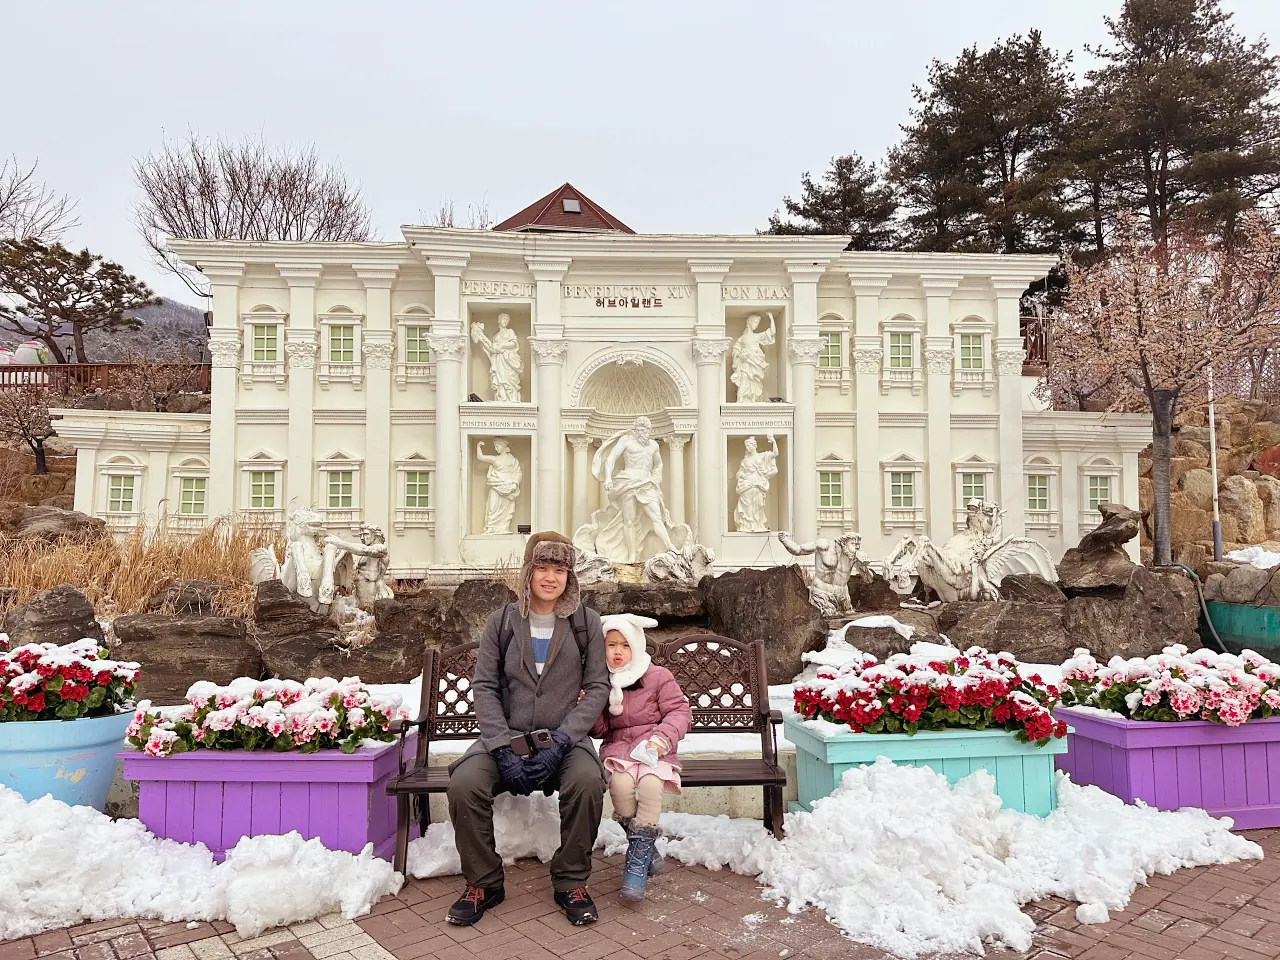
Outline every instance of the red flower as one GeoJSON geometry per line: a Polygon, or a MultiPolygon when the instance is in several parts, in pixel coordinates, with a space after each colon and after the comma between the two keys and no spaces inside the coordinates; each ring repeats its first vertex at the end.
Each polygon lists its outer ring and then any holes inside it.
{"type": "Polygon", "coordinates": [[[44,710],[45,706],[44,693],[37,693],[27,699],[26,704],[27,709],[37,714],[44,710]]]}
{"type": "Polygon", "coordinates": [[[89,694],[89,688],[87,685],[66,683],[58,692],[59,696],[64,700],[79,701],[84,699],[89,694]]]}

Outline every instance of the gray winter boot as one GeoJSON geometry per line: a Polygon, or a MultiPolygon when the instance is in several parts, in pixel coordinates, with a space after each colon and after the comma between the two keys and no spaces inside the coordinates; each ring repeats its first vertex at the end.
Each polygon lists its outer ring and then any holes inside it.
{"type": "Polygon", "coordinates": [[[644,898],[645,886],[651,870],[656,850],[656,841],[661,834],[660,827],[650,825],[633,823],[632,828],[628,835],[629,843],[624,870],[620,895],[625,900],[638,901],[644,898]]]}

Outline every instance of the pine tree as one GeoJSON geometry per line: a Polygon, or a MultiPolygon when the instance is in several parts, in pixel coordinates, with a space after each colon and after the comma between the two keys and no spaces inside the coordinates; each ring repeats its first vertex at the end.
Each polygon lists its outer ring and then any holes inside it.
{"type": "Polygon", "coordinates": [[[819,182],[815,182],[808,171],[803,174],[799,201],[786,196],[783,201],[787,219],[776,211],[770,218],[766,233],[780,235],[818,234],[851,235],[849,250],[880,250],[895,247],[897,232],[893,222],[898,205],[893,189],[886,183],[879,165],[866,161],[856,154],[832,158],[830,168],[819,182]]]}

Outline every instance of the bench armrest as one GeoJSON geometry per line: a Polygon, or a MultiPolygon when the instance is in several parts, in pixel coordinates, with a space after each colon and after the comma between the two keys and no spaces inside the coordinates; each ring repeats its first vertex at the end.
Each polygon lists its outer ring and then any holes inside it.
{"type": "Polygon", "coordinates": [[[775,709],[769,711],[769,719],[772,724],[779,724],[783,722],[783,717],[781,711],[775,709]]]}
{"type": "Polygon", "coordinates": [[[388,731],[398,734],[397,745],[397,765],[399,776],[403,776],[406,771],[404,760],[404,747],[406,738],[409,731],[418,728],[425,728],[428,722],[427,718],[418,720],[395,720],[388,726],[388,731]]]}

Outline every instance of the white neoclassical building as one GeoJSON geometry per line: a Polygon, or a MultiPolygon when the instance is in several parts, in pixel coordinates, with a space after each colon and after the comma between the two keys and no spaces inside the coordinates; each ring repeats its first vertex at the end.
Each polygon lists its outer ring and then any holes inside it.
{"type": "Polygon", "coordinates": [[[1036,377],[1025,375],[1018,298],[1055,262],[1053,257],[850,252],[843,237],[637,235],[567,183],[491,231],[405,226],[402,241],[371,243],[173,242],[172,247],[212,285],[212,413],[203,415],[71,411],[57,429],[78,447],[76,507],[123,529],[165,515],[170,529],[195,529],[219,516],[244,513],[274,523],[294,504],[316,507],[340,531],[368,522],[386,531],[394,574],[451,576],[509,561],[522,551],[521,528],[573,531],[606,502],[591,462],[601,442],[645,414],[662,451],[662,491],[673,522],[686,522],[724,568],[792,562],[772,532],[789,529],[800,541],[858,530],[871,557],[882,559],[904,534],[953,535],[971,497],[998,500],[1007,510],[1004,532],[1034,535],[1057,557],[1097,522],[1098,501],[1137,502],[1137,454],[1151,438],[1146,416],[1045,411],[1032,397],[1036,377]],[[762,505],[768,531],[739,532],[737,474],[748,437],[769,452],[775,439],[779,456],[762,505]],[[749,329],[756,367],[742,403],[733,347],[749,329]],[[504,354],[492,378],[489,353],[504,354]]]}

